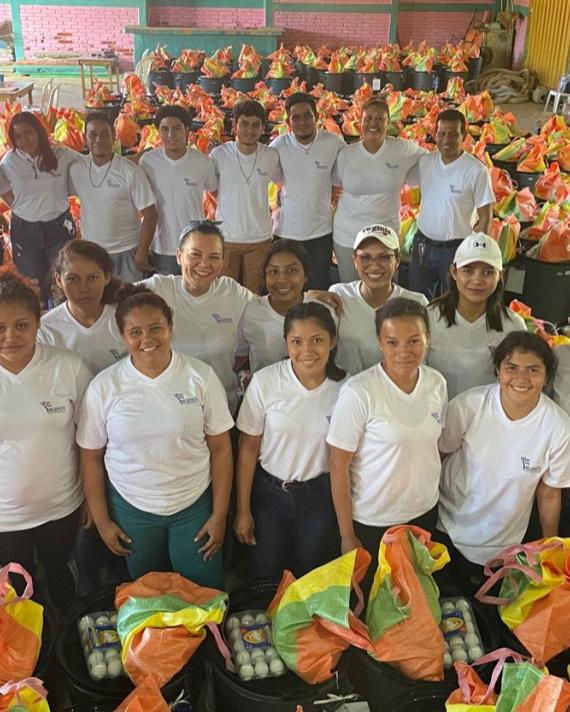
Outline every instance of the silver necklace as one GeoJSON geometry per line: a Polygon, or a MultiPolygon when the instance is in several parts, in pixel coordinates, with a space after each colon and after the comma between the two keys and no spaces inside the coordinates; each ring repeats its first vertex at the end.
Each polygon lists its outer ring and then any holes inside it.
{"type": "Polygon", "coordinates": [[[97,185],[94,181],[92,175],[92,168],[93,160],[91,155],[89,158],[89,178],[91,185],[95,188],[99,188],[105,181],[108,175],[112,165],[114,154],[109,162],[106,170],[101,181],[97,185]]]}
{"type": "Polygon", "coordinates": [[[252,168],[249,175],[243,169],[239,153],[239,150],[236,143],[236,155],[238,162],[239,168],[244,178],[247,185],[249,185],[254,172],[256,166],[258,154],[258,146],[256,146],[255,155],[252,168]]]}

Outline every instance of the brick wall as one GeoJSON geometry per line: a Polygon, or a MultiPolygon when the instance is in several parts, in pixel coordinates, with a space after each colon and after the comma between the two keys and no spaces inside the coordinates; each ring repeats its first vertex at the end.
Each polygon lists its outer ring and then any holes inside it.
{"type": "Polygon", "coordinates": [[[0,4],[0,22],[2,22],[6,20],[11,20],[11,8],[10,4],[0,4]]]}
{"type": "Polygon", "coordinates": [[[55,56],[59,53],[81,53],[88,54],[108,48],[113,49],[119,57],[122,70],[132,68],[134,37],[124,33],[123,27],[128,24],[139,24],[138,8],[121,8],[105,7],[20,5],[24,59],[31,59],[48,55],[55,56]]]}
{"type": "Polygon", "coordinates": [[[286,46],[292,46],[306,43],[317,48],[322,42],[333,48],[344,45],[359,44],[365,45],[384,44],[389,41],[390,15],[385,13],[298,12],[279,10],[274,13],[274,25],[285,28],[284,39],[286,46]]]}
{"type": "Polygon", "coordinates": [[[474,13],[470,11],[464,12],[459,11],[453,12],[437,12],[423,11],[407,12],[400,12],[398,22],[398,36],[401,44],[405,44],[411,41],[417,43],[422,40],[426,40],[437,48],[448,41],[457,42],[462,39],[469,26],[474,13]]]}
{"type": "Polygon", "coordinates": [[[265,12],[263,8],[202,8],[183,6],[150,6],[148,24],[152,26],[183,27],[214,28],[226,28],[230,27],[243,28],[259,27],[265,25],[265,12]]]}

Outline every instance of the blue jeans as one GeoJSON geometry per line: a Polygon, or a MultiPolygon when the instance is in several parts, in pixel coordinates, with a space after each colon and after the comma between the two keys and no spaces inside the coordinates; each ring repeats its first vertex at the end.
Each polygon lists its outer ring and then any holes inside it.
{"type": "MultiPolygon", "coordinates": [[[[297,240],[304,248],[308,255],[309,269],[309,277],[307,289],[327,290],[331,283],[330,269],[332,258],[332,232],[323,236],[312,239],[297,240]]],[[[280,239],[277,235],[275,239],[280,239]]]]}
{"type": "Polygon", "coordinates": [[[132,553],[126,557],[127,566],[133,579],[153,571],[174,571],[203,586],[223,589],[224,585],[221,550],[216,553],[212,559],[206,562],[198,551],[206,542],[206,538],[194,543],[194,538],[212,512],[212,497],[210,487],[190,506],[170,516],[158,515],[142,511],[129,504],[110,484],[108,490],[109,513],[111,517],[132,539],[132,543],[129,547],[132,553]]]}
{"type": "Polygon", "coordinates": [[[340,555],[340,540],[337,521],[332,501],[329,473],[325,473],[306,482],[284,483],[267,473],[258,464],[252,490],[252,512],[255,522],[255,535],[257,544],[251,548],[254,578],[279,580],[284,569],[290,569],[298,578],[340,555]]]}
{"type": "Polygon", "coordinates": [[[430,301],[448,289],[448,283],[449,269],[461,240],[454,240],[446,242],[430,240],[418,229],[413,240],[409,270],[409,290],[423,293],[430,301]]]}
{"type": "Polygon", "coordinates": [[[75,238],[76,230],[70,212],[66,211],[53,220],[32,222],[27,221],[14,214],[12,215],[11,230],[11,239],[14,263],[21,274],[37,280],[40,287],[42,303],[46,308],[51,297],[50,271],[51,265],[60,250],[66,242],[75,238]]]}

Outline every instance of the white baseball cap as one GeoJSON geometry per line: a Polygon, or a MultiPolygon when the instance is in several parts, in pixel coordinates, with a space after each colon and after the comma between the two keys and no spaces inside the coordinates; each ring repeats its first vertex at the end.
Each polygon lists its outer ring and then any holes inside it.
{"type": "Polygon", "coordinates": [[[501,273],[503,266],[503,262],[500,248],[496,240],[485,233],[480,232],[471,234],[464,239],[457,249],[454,258],[454,264],[458,269],[474,262],[483,262],[491,266],[501,273]]]}
{"type": "Polygon", "coordinates": [[[388,248],[394,250],[399,250],[399,239],[395,231],[390,227],[379,224],[373,224],[362,228],[356,236],[353,249],[356,250],[364,240],[371,238],[375,238],[388,248]]]}

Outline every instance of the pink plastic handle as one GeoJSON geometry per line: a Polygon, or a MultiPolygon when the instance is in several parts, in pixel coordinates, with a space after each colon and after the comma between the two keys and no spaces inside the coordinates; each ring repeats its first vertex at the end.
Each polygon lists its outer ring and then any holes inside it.
{"type": "MultiPolygon", "coordinates": [[[[509,657],[518,663],[530,659],[508,648],[500,648],[478,659],[472,663],[472,667],[482,665],[491,662],[496,662],[487,690],[479,704],[484,704],[493,693],[506,661],[509,657]]],[[[465,668],[460,668],[461,672],[458,672],[458,680],[459,686],[464,698],[467,703],[472,703],[471,694],[471,690],[465,674],[465,668]]]]}
{"type": "Polygon", "coordinates": [[[509,575],[512,570],[519,570],[526,574],[530,578],[537,583],[542,580],[542,575],[527,566],[513,563],[504,567],[493,573],[475,594],[475,598],[483,603],[498,605],[505,605],[510,603],[515,599],[518,594],[518,585],[513,581],[514,587],[517,589],[512,598],[490,596],[485,595],[498,581],[509,575]]]}
{"type": "Polygon", "coordinates": [[[236,673],[236,668],[232,659],[231,653],[222,636],[218,625],[211,622],[205,625],[209,629],[213,636],[218,649],[225,661],[226,669],[231,672],[236,673]]]}
{"type": "Polygon", "coordinates": [[[12,692],[16,692],[17,695],[23,687],[27,687],[33,690],[44,699],[47,698],[47,691],[43,685],[42,681],[37,678],[32,677],[21,680],[17,682],[9,681],[0,688],[0,695],[6,695],[12,692]]]}
{"type": "Polygon", "coordinates": [[[15,602],[31,598],[33,594],[33,583],[30,574],[19,564],[14,562],[10,562],[0,569],[0,605],[4,605],[7,603],[15,603],[15,602]],[[6,600],[8,592],[7,583],[8,585],[8,578],[10,573],[20,574],[24,579],[26,583],[25,589],[22,595],[11,598],[9,602],[6,600]]]}
{"type": "Polygon", "coordinates": [[[359,618],[364,609],[364,596],[361,588],[353,576],[352,580],[352,584],[355,594],[357,598],[357,603],[355,607],[353,612],[356,617],[359,618]]]}

